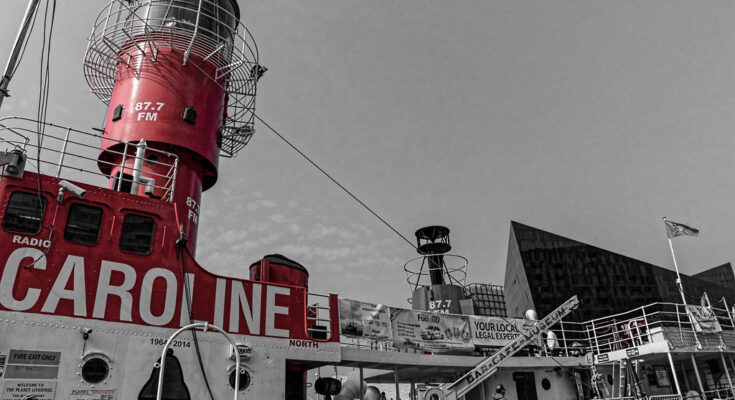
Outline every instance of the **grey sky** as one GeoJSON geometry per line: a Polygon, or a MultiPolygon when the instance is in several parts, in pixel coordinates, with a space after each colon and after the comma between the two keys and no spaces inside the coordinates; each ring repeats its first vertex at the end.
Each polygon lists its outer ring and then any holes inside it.
{"type": "MultiPolygon", "coordinates": [[[[733,260],[735,183],[731,177],[735,124],[735,51],[734,2],[725,1],[417,1],[302,1],[240,1],[243,17],[258,43],[262,63],[269,68],[258,89],[257,112],[407,236],[423,225],[444,224],[452,229],[453,252],[470,258],[469,281],[502,283],[511,219],[666,267],[672,267],[661,216],[702,229],[699,238],[677,238],[675,244],[682,272],[693,272],[733,260]]],[[[211,271],[246,277],[248,265],[266,253],[279,252],[303,262],[310,268],[312,290],[402,306],[409,294],[401,264],[416,253],[259,124],[256,136],[235,160],[222,160],[219,183],[203,196],[198,258],[211,271]]],[[[105,1],[60,0],[54,45],[50,121],[83,129],[100,125],[106,108],[88,92],[80,63],[91,26],[105,1]]],[[[35,115],[38,59],[30,49],[0,114],[35,115]]],[[[4,0],[0,28],[0,61],[5,62],[26,1],[4,0]]]]}

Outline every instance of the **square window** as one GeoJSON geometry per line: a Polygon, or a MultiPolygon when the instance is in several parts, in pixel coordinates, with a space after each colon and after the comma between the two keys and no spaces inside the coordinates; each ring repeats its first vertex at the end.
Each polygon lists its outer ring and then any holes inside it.
{"type": "Polygon", "coordinates": [[[154,228],[155,226],[153,218],[133,214],[129,214],[124,217],[121,235],[120,246],[123,251],[139,254],[149,254],[152,248],[154,228]]]}
{"type": "Polygon", "coordinates": [[[78,203],[71,205],[68,215],[67,222],[64,233],[64,239],[70,242],[92,245],[97,244],[103,211],[100,208],[78,203]]]}
{"type": "Polygon", "coordinates": [[[46,205],[46,199],[34,193],[22,192],[14,192],[10,196],[2,224],[3,228],[8,231],[29,234],[37,234],[40,232],[42,220],[46,205]]]}

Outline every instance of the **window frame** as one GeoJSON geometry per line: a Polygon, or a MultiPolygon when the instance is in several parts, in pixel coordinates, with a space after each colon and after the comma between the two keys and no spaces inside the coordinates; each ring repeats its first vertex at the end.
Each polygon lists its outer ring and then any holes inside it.
{"type": "Polygon", "coordinates": [[[5,205],[2,217],[2,228],[7,232],[16,233],[33,236],[37,235],[42,231],[43,227],[43,221],[45,217],[45,213],[48,205],[48,202],[45,196],[40,195],[42,206],[37,230],[34,232],[29,232],[11,229],[6,226],[7,217],[9,208],[10,208],[12,199],[14,195],[19,194],[27,195],[38,198],[39,194],[32,192],[21,190],[16,190],[11,192],[5,205]]]}
{"type": "Polygon", "coordinates": [[[156,220],[153,216],[143,215],[142,213],[128,212],[123,215],[120,231],[120,239],[118,243],[120,250],[124,252],[129,254],[142,255],[150,255],[153,251],[155,241],[156,227],[156,220]],[[146,219],[152,221],[152,226],[150,238],[150,241],[148,245],[148,249],[145,253],[132,250],[125,249],[123,246],[124,235],[126,223],[126,221],[130,216],[146,219]]]}
{"type": "Polygon", "coordinates": [[[76,244],[80,244],[90,246],[94,246],[98,244],[104,219],[104,211],[101,207],[81,202],[75,202],[70,205],[67,213],[66,220],[64,228],[64,240],[68,242],[76,244]],[[99,210],[100,216],[99,221],[96,228],[97,232],[94,243],[83,242],[74,240],[70,240],[67,236],[67,232],[69,228],[70,218],[73,211],[75,207],[84,207],[99,210]]]}

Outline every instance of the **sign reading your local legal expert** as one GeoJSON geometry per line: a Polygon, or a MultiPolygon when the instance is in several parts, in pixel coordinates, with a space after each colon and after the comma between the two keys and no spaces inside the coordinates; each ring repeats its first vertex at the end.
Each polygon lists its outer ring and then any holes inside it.
{"type": "Polygon", "coordinates": [[[491,317],[473,316],[469,316],[472,335],[472,339],[475,345],[479,347],[501,347],[506,345],[518,337],[524,328],[525,319],[491,317]]]}

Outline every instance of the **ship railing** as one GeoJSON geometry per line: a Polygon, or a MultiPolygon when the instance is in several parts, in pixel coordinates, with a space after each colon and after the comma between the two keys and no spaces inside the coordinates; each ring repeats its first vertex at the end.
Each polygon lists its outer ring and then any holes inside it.
{"type": "Polygon", "coordinates": [[[676,394],[664,394],[662,395],[652,395],[647,397],[648,400],[675,400],[690,399],[692,400],[696,398],[697,399],[701,399],[699,396],[695,397],[682,397],[682,395],[676,394]]]}
{"type": "Polygon", "coordinates": [[[583,356],[590,351],[590,345],[584,323],[562,320],[553,326],[548,330],[553,332],[556,337],[555,341],[549,341],[548,338],[543,340],[545,355],[552,356],[577,357],[583,356]]]}
{"type": "Polygon", "coordinates": [[[331,340],[331,335],[333,322],[331,318],[332,315],[330,303],[330,296],[326,295],[311,293],[307,293],[307,310],[306,315],[307,329],[307,333],[310,338],[320,340],[331,340]]]}
{"type": "Polygon", "coordinates": [[[366,338],[361,338],[342,335],[340,341],[342,346],[366,350],[371,350],[395,352],[413,353],[424,352],[411,348],[397,348],[393,346],[393,341],[388,339],[384,340],[378,340],[366,338]]]}
{"type": "Polygon", "coordinates": [[[708,390],[703,391],[704,397],[695,397],[691,398],[687,397],[684,397],[685,400],[694,399],[701,399],[726,400],[732,400],[733,396],[732,392],[729,386],[718,382],[715,388],[708,390]]]}
{"type": "Polygon", "coordinates": [[[432,284],[430,277],[433,270],[440,270],[447,283],[460,286],[464,288],[467,272],[468,259],[463,256],[445,253],[440,255],[443,257],[443,265],[437,267],[433,267],[427,260],[432,255],[424,255],[413,258],[409,260],[405,263],[403,268],[407,275],[407,281],[412,291],[421,286],[431,286],[432,284]]]}
{"type": "Polygon", "coordinates": [[[2,125],[2,120],[0,120],[0,132],[4,133],[0,137],[0,151],[12,151],[14,150],[24,152],[30,141],[30,137],[20,133],[19,129],[2,125]]]}
{"type": "Polygon", "coordinates": [[[718,348],[735,340],[735,327],[733,323],[734,314],[725,309],[714,307],[709,308],[723,331],[716,333],[704,333],[695,331],[695,326],[684,304],[658,302],[640,307],[621,313],[592,320],[585,322],[585,328],[591,348],[594,354],[599,354],[638,346],[661,341],[668,341],[676,348],[718,348]]]}
{"type": "Polygon", "coordinates": [[[120,190],[124,185],[137,183],[148,187],[146,191],[161,193],[160,198],[169,202],[173,200],[178,166],[178,156],[140,143],[125,142],[105,137],[100,134],[88,132],[47,122],[41,122],[27,118],[13,116],[0,119],[0,135],[3,139],[0,143],[4,143],[13,149],[22,151],[27,157],[26,170],[103,187],[110,187],[111,176],[100,172],[99,167],[105,165],[111,170],[118,170],[119,175],[114,177],[115,189],[120,190]],[[146,171],[143,180],[134,178],[144,172],[138,168],[128,166],[131,159],[137,159],[137,151],[138,147],[143,147],[144,161],[149,164],[160,164],[162,173],[146,171]],[[121,151],[109,148],[105,151],[120,158],[121,163],[114,163],[99,159],[100,145],[103,140],[121,151]]]}

